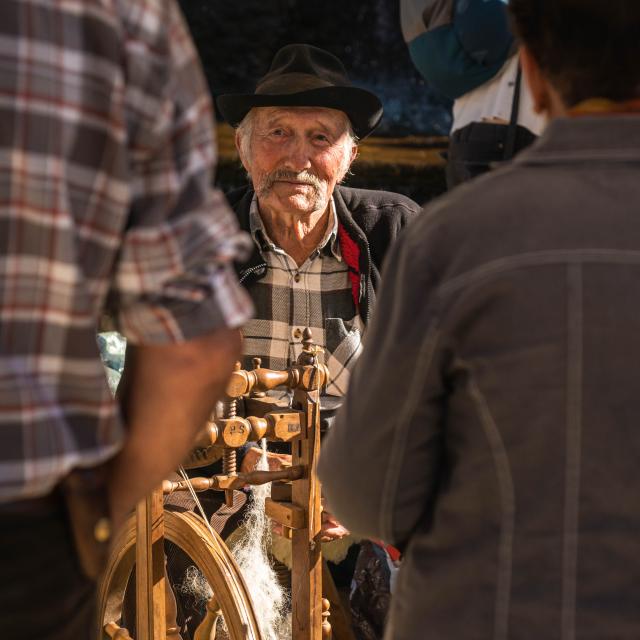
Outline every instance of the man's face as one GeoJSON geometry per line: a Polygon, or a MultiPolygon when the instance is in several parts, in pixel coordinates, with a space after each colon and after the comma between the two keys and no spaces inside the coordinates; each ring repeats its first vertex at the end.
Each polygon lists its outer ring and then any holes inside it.
{"type": "Polygon", "coordinates": [[[267,207],[279,212],[300,216],[325,210],[336,184],[342,180],[355,156],[356,149],[349,134],[348,119],[344,113],[329,108],[302,107],[290,108],[268,107],[255,109],[253,125],[247,145],[239,145],[242,163],[250,176],[261,207],[267,207]]]}

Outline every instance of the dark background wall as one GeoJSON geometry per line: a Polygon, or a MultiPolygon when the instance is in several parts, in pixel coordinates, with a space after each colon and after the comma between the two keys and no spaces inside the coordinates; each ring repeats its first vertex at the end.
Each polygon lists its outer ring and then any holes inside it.
{"type": "MultiPolygon", "coordinates": [[[[257,80],[265,73],[275,52],[286,44],[297,42],[310,43],[330,51],[342,60],[353,82],[376,93],[384,104],[385,116],[375,135],[400,137],[413,135],[428,136],[446,135],[450,126],[450,106],[447,100],[430,90],[413,67],[401,34],[397,0],[179,0],[199,51],[212,94],[253,91],[257,80]]],[[[387,178],[384,184],[372,184],[361,174],[350,180],[354,186],[395,187],[394,179],[387,178]]],[[[424,194],[406,186],[396,189],[417,197],[424,194]]],[[[223,170],[221,180],[236,181],[223,170]]],[[[438,184],[435,188],[440,189],[440,177],[436,176],[438,184]]]]}

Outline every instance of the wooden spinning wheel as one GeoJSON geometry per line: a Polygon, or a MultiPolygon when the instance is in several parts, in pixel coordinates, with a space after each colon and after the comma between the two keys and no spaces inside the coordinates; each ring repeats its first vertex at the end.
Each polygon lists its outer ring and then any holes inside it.
{"type": "Polygon", "coordinates": [[[117,624],[122,615],[125,591],[133,569],[136,565],[136,597],[137,640],[161,640],[180,637],[176,629],[168,628],[166,609],[172,607],[172,592],[165,583],[164,556],[164,538],[173,543],[187,554],[205,577],[214,594],[207,607],[207,613],[197,632],[196,639],[209,640],[213,628],[223,617],[230,639],[261,640],[261,635],[246,585],[234,560],[224,542],[214,531],[213,536],[201,518],[190,512],[182,513],[162,510],[162,492],[157,492],[138,507],[137,512],[131,515],[117,537],[98,595],[99,629],[96,637],[126,640],[130,635],[117,624]],[[142,544],[145,537],[150,538],[151,545],[142,544]]]}
{"type": "MultiPolygon", "coordinates": [[[[332,632],[328,617],[329,602],[322,599],[322,561],[320,549],[320,488],[315,471],[320,444],[319,393],[328,380],[328,370],[317,360],[318,348],[312,343],[310,331],[306,330],[303,350],[296,365],[281,371],[263,369],[256,358],[254,371],[235,370],[228,385],[225,416],[208,424],[198,447],[224,447],[223,475],[191,479],[191,487],[197,491],[213,489],[225,492],[228,505],[232,500],[233,489],[277,480],[291,482],[291,498],[281,503],[268,498],[265,504],[267,514],[286,528],[292,541],[292,640],[327,640],[332,632]],[[292,448],[292,466],[283,470],[237,473],[235,448],[262,439],[290,443],[292,448]],[[283,386],[293,391],[292,409],[277,409],[265,399],[265,392],[283,386]],[[236,415],[236,402],[240,397],[250,402],[252,415],[245,418],[236,415]]],[[[99,589],[98,639],[132,640],[126,629],[120,628],[125,593],[134,565],[136,569],[136,640],[177,640],[181,637],[175,621],[175,597],[166,582],[164,539],[169,540],[188,555],[206,579],[213,592],[205,617],[195,633],[194,640],[211,640],[213,629],[222,617],[230,640],[263,640],[246,584],[229,550],[220,537],[193,513],[182,513],[163,510],[163,495],[185,490],[187,483],[166,481],[159,489],[139,505],[119,534],[99,589]]]]}

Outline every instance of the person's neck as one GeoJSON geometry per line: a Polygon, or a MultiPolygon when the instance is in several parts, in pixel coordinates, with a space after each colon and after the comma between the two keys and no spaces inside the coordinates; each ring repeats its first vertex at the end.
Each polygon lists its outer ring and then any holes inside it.
{"type": "Polygon", "coordinates": [[[640,99],[636,98],[622,101],[615,101],[605,98],[593,98],[582,101],[568,110],[568,115],[575,117],[584,116],[605,116],[619,114],[636,114],[640,113],[640,99]]]}
{"type": "Polygon", "coordinates": [[[326,234],[330,220],[330,204],[323,210],[316,211],[302,215],[279,211],[262,206],[258,202],[260,215],[269,238],[279,247],[292,257],[298,266],[302,265],[318,246],[326,234]]]}

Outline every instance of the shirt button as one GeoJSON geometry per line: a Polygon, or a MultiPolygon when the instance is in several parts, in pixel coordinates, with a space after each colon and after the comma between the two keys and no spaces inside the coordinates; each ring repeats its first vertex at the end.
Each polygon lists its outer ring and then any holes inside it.
{"type": "Polygon", "coordinates": [[[293,335],[294,339],[299,340],[302,336],[303,333],[302,330],[303,329],[297,328],[293,331],[293,335]]]}
{"type": "Polygon", "coordinates": [[[294,281],[297,283],[299,283],[301,279],[301,277],[300,273],[295,273],[294,277],[294,281]]]}

